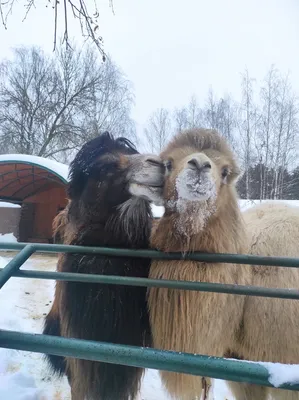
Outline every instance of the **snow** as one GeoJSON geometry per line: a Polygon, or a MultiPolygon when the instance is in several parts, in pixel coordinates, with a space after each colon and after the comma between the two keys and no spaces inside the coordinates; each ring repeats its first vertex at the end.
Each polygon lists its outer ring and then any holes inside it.
{"type": "Polygon", "coordinates": [[[0,207],[7,208],[20,208],[22,207],[18,204],[16,204],[8,202],[4,202],[0,201],[0,207]]]}
{"type": "Polygon", "coordinates": [[[13,233],[1,234],[0,232],[0,242],[17,242],[17,240],[15,236],[14,237],[13,233]]]}
{"type": "MultiPolygon", "coordinates": [[[[268,380],[274,387],[278,388],[284,384],[288,384],[292,385],[299,384],[299,364],[286,364],[266,362],[255,362],[265,368],[268,372],[269,376],[268,375],[268,380]]],[[[247,363],[253,363],[253,361],[243,360],[235,360],[237,361],[247,363]]]]}
{"type": "Polygon", "coordinates": [[[0,156],[0,162],[11,161],[24,162],[36,165],[52,171],[58,175],[63,179],[67,181],[68,179],[69,167],[64,164],[50,159],[37,156],[20,154],[4,154],[0,156]]]}
{"type": "MultiPolygon", "coordinates": [[[[274,387],[278,388],[284,384],[288,384],[292,385],[299,384],[299,365],[295,364],[286,364],[266,362],[256,362],[260,365],[267,369],[269,375],[268,380],[274,387]]],[[[252,361],[242,360],[240,362],[253,363],[252,361]]]]}
{"type": "Polygon", "coordinates": [[[269,374],[268,380],[273,386],[277,388],[284,384],[290,384],[294,385],[299,383],[299,365],[291,365],[276,363],[263,362],[259,362],[259,364],[266,368],[269,374]]]}
{"type": "Polygon", "coordinates": [[[161,218],[163,216],[164,212],[164,207],[162,206],[157,206],[153,204],[151,205],[153,216],[156,218],[161,218]]]}
{"type": "Polygon", "coordinates": [[[5,375],[0,375],[0,399],[19,400],[41,400],[41,391],[36,388],[34,379],[28,375],[18,372],[13,374],[5,375]]]}
{"type": "MultiPolygon", "coordinates": [[[[42,355],[37,353],[24,352],[0,348],[0,399],[19,400],[70,400],[70,389],[66,378],[60,379],[50,374],[49,369],[42,355]]],[[[0,302],[1,306],[0,321],[0,328],[33,333],[42,333],[43,319],[50,309],[54,293],[54,281],[31,279],[11,278],[0,291],[0,302]]],[[[148,370],[145,375],[141,389],[140,396],[135,400],[171,400],[162,387],[158,372],[154,370],[148,370]]],[[[57,263],[57,258],[53,256],[32,256],[24,265],[22,269],[49,271],[54,271],[57,263]]],[[[11,258],[6,257],[0,257],[0,268],[4,267],[11,258]]]]}

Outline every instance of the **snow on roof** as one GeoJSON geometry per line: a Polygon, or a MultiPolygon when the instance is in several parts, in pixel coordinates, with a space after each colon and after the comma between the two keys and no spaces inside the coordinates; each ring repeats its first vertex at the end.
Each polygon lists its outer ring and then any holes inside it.
{"type": "Polygon", "coordinates": [[[19,208],[22,207],[18,204],[8,202],[4,202],[0,201],[0,209],[1,207],[6,208],[19,208]]]}
{"type": "Polygon", "coordinates": [[[69,166],[64,164],[50,159],[37,156],[20,154],[4,154],[0,156],[0,163],[10,162],[14,162],[30,164],[38,166],[44,169],[52,172],[58,176],[64,181],[67,182],[68,180],[69,166]]]}

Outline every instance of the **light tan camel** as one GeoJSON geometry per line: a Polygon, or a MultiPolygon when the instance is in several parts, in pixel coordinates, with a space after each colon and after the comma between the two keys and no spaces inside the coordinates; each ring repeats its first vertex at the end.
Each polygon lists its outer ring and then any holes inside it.
{"type": "MultiPolygon", "coordinates": [[[[299,328],[297,324],[299,320],[299,308],[298,301],[269,298],[253,297],[246,297],[242,321],[242,330],[234,348],[235,353],[246,360],[279,362],[289,364],[299,364],[299,328]]],[[[267,202],[252,208],[243,213],[250,246],[249,252],[256,255],[271,256],[299,257],[299,209],[282,203],[267,202]]],[[[289,268],[257,266],[253,266],[251,285],[273,288],[292,288],[299,289],[299,270],[295,268],[289,268]]],[[[230,383],[230,387],[236,399],[248,399],[299,400],[299,392],[267,388],[235,383],[230,383]]]]}
{"type": "MultiPolygon", "coordinates": [[[[161,156],[167,167],[164,192],[165,214],[152,230],[151,247],[168,252],[188,252],[199,251],[221,253],[248,253],[250,240],[253,254],[292,255],[299,254],[299,212],[285,207],[280,215],[274,218],[276,212],[265,207],[259,211],[249,211],[244,213],[246,228],[239,208],[235,185],[239,170],[232,152],[224,140],[215,131],[199,129],[179,133],[169,144],[161,156]],[[274,232],[270,234],[268,248],[262,241],[268,234],[265,229],[270,223],[274,232]],[[294,249],[290,251],[289,234],[296,238],[292,243],[294,249]],[[259,232],[259,237],[255,239],[251,232],[259,232]],[[247,239],[246,230],[250,233],[247,239]],[[283,233],[287,225],[288,231],[283,233]]],[[[299,331],[294,322],[299,320],[299,308],[296,301],[249,297],[235,295],[153,288],[148,291],[149,307],[154,346],[161,349],[259,361],[299,362],[299,331]],[[286,325],[289,329],[286,335],[286,325]]],[[[150,278],[182,280],[277,287],[299,287],[299,271],[295,269],[270,268],[218,263],[212,264],[190,261],[155,261],[151,265],[150,278]]],[[[192,400],[201,394],[204,385],[201,377],[165,372],[160,373],[164,384],[169,393],[177,399],[192,400]]],[[[237,400],[264,400],[271,389],[233,383],[229,385],[237,400]]],[[[273,399],[299,400],[299,393],[273,389],[273,399]]]]}

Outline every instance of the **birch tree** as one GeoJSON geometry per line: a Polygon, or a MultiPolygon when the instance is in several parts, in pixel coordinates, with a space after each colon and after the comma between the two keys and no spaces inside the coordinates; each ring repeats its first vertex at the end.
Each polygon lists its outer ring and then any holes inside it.
{"type": "Polygon", "coordinates": [[[242,99],[239,110],[238,126],[239,134],[241,141],[241,145],[243,162],[243,166],[245,170],[245,190],[246,198],[249,199],[251,198],[250,187],[250,177],[249,170],[252,163],[254,159],[254,152],[253,148],[254,140],[258,122],[258,116],[253,96],[254,94],[253,84],[254,80],[250,77],[247,69],[242,76],[242,81],[241,85],[242,89],[242,99]]]}
{"type": "Polygon", "coordinates": [[[170,114],[168,110],[163,108],[160,108],[153,112],[148,121],[147,126],[144,131],[147,142],[147,146],[151,152],[156,153],[160,153],[166,144],[172,133],[171,118],[170,114]]]}

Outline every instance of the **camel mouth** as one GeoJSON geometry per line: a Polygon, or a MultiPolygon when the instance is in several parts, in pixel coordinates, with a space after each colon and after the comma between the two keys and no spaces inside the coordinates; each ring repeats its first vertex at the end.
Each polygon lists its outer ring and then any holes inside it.
{"type": "Polygon", "coordinates": [[[137,181],[133,182],[130,184],[136,185],[140,187],[147,188],[159,189],[163,189],[163,186],[165,185],[161,185],[151,184],[136,182],[137,181]]]}
{"type": "Polygon", "coordinates": [[[209,178],[205,176],[198,177],[197,174],[192,173],[194,171],[186,170],[176,178],[176,187],[178,198],[195,202],[199,202],[206,201],[210,199],[215,197],[216,193],[216,189],[215,182],[209,178]]]}
{"type": "Polygon", "coordinates": [[[192,193],[202,196],[206,195],[207,193],[208,195],[208,190],[203,188],[199,188],[195,186],[195,187],[191,185],[186,185],[187,189],[192,193]]]}
{"type": "Polygon", "coordinates": [[[129,185],[129,192],[133,195],[138,197],[143,198],[149,201],[154,202],[154,204],[159,205],[163,202],[162,198],[163,192],[163,185],[155,185],[157,184],[151,185],[145,183],[133,182],[129,185]]]}

